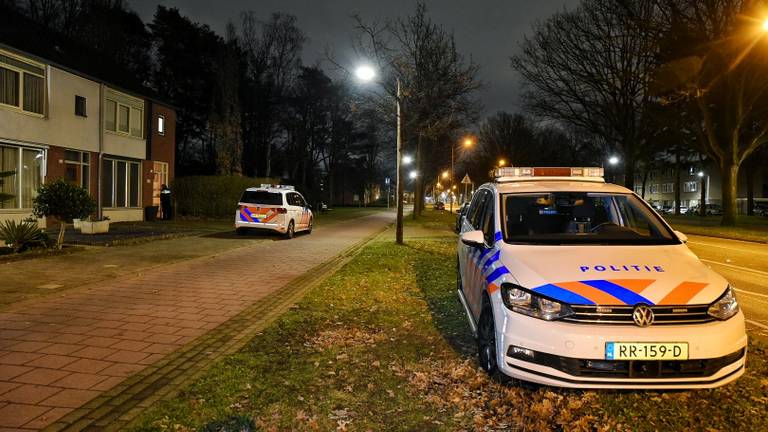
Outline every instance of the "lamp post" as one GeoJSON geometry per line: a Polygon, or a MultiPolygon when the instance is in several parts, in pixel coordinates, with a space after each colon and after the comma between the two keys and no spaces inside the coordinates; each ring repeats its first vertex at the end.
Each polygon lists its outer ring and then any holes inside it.
{"type": "MultiPolygon", "coordinates": [[[[397,123],[396,130],[396,207],[397,211],[396,222],[396,244],[403,244],[403,175],[401,166],[403,155],[402,156],[401,99],[402,95],[401,90],[401,83],[399,77],[396,80],[396,90],[395,95],[397,123]]],[[[376,71],[371,66],[363,65],[356,69],[355,74],[358,79],[363,82],[373,82],[376,76],[376,71]]]]}
{"type": "MultiPolygon", "coordinates": [[[[454,180],[455,176],[454,165],[454,153],[455,145],[451,144],[451,161],[450,180],[450,184],[451,190],[456,189],[456,186],[454,180]]],[[[462,142],[462,145],[467,148],[471,147],[474,143],[473,138],[469,137],[465,137],[462,142]]],[[[455,200],[452,196],[450,206],[450,213],[454,212],[453,211],[453,204],[455,200]]]]}

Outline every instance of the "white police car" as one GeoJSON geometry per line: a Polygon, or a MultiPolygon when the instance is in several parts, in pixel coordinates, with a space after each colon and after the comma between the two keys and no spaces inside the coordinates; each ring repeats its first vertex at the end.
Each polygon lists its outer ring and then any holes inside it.
{"type": "Polygon", "coordinates": [[[747,341],[743,314],[727,281],[706,266],[687,248],[685,235],[675,231],[639,197],[626,188],[604,182],[602,168],[507,168],[498,169],[496,181],[480,187],[474,194],[469,210],[463,218],[458,249],[458,293],[478,342],[480,365],[491,375],[503,381],[511,378],[553,386],[588,388],[712,388],[733,381],[744,373],[747,341]]]}
{"type": "Polygon", "coordinates": [[[304,198],[293,186],[283,185],[273,185],[263,184],[257,188],[249,188],[244,191],[238,203],[238,209],[235,215],[235,228],[238,234],[244,234],[249,230],[256,229],[277,231],[289,239],[293,238],[296,232],[304,231],[308,234],[312,232],[314,220],[312,210],[304,198]]]}

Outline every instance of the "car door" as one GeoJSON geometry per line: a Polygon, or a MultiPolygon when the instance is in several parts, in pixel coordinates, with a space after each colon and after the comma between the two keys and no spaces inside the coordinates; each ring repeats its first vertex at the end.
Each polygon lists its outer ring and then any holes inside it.
{"type": "MultiPolygon", "coordinates": [[[[489,251],[486,246],[467,246],[462,243],[461,246],[464,250],[465,257],[463,261],[465,265],[462,274],[462,282],[464,289],[464,294],[468,304],[475,318],[479,317],[480,308],[482,300],[482,293],[485,288],[482,272],[481,263],[489,251]]],[[[477,202],[474,199],[470,211],[469,216],[465,221],[465,231],[480,230],[484,227],[488,210],[488,206],[491,200],[491,193],[485,189],[481,189],[476,195],[477,202]]]]}
{"type": "Polygon", "coordinates": [[[298,219],[297,226],[303,229],[307,229],[309,225],[310,213],[306,202],[304,198],[301,194],[297,193],[296,194],[297,205],[300,207],[298,219]]]}
{"type": "Polygon", "coordinates": [[[299,205],[298,194],[294,192],[289,192],[287,197],[289,203],[288,214],[290,214],[290,219],[294,221],[294,229],[298,230],[300,228],[301,206],[299,205]]]}

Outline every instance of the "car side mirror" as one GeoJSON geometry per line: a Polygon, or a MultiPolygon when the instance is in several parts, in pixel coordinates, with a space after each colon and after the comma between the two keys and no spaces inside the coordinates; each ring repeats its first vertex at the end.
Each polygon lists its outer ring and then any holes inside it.
{"type": "Polygon", "coordinates": [[[679,231],[675,230],[674,232],[678,239],[683,243],[687,243],[688,241],[688,237],[683,233],[679,231]]]}
{"type": "Polygon", "coordinates": [[[468,231],[461,234],[460,238],[463,244],[472,247],[485,247],[485,241],[483,232],[479,230],[475,230],[473,231],[468,231]]]}

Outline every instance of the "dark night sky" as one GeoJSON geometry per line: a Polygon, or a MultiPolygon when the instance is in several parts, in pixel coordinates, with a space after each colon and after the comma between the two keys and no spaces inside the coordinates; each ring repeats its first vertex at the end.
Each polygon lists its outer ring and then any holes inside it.
{"type": "MultiPolygon", "coordinates": [[[[523,34],[529,32],[532,24],[565,7],[573,7],[579,0],[427,0],[426,5],[434,21],[454,31],[458,47],[462,53],[473,58],[481,66],[481,78],[486,85],[481,95],[486,115],[501,110],[513,111],[519,107],[520,82],[509,65],[509,56],[516,51],[523,34]]],[[[128,0],[131,7],[137,11],[145,21],[151,21],[157,3],[170,7],[177,7],[185,15],[196,21],[205,23],[221,34],[229,19],[237,23],[240,11],[253,9],[260,17],[267,18],[271,12],[280,11],[296,15],[300,27],[310,38],[303,51],[304,63],[313,64],[324,57],[325,46],[330,48],[335,58],[342,62],[352,62],[353,14],[359,14],[368,21],[404,16],[412,12],[416,2],[404,0],[336,0],[332,1],[306,0],[128,0]]]]}

